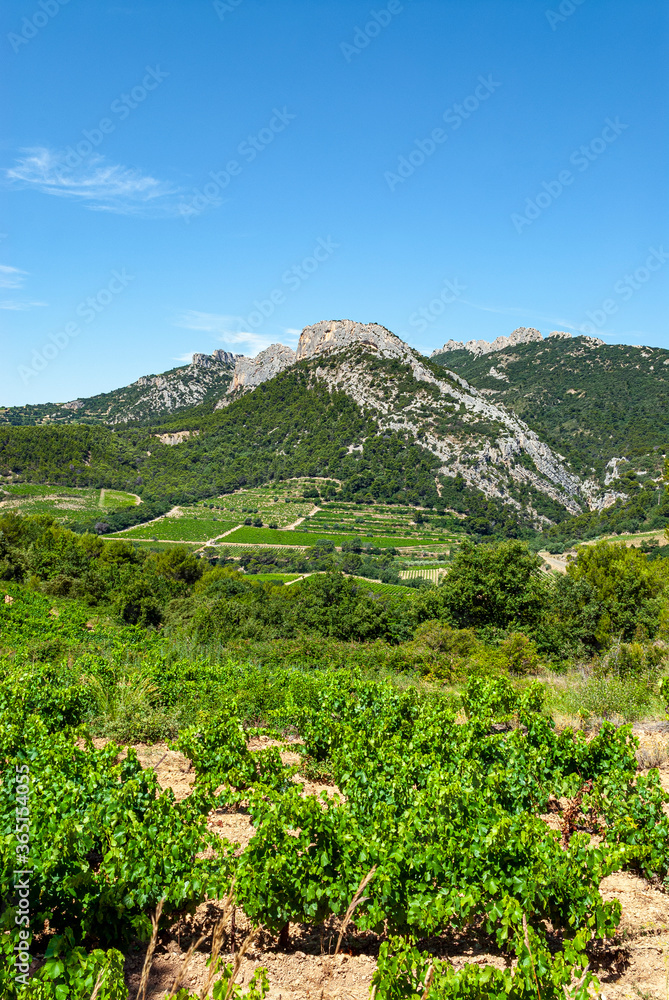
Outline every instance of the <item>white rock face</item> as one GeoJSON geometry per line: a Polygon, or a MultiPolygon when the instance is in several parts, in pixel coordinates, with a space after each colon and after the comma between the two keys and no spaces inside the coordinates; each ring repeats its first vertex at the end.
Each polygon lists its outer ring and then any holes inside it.
{"type": "Polygon", "coordinates": [[[288,367],[295,363],[296,357],[295,352],[290,348],[281,344],[273,344],[253,358],[242,356],[237,356],[233,378],[227,393],[232,393],[241,388],[248,390],[272,378],[288,367]]]}
{"type": "Polygon", "coordinates": [[[377,324],[363,324],[348,320],[338,320],[336,321],[324,321],[303,329],[299,341],[296,354],[297,361],[327,352],[349,348],[359,343],[401,356],[411,353],[411,348],[385,328],[377,324]]]}
{"type": "Polygon", "coordinates": [[[572,334],[567,332],[559,331],[552,331],[548,336],[547,340],[552,338],[561,339],[572,339],[572,334]]]}
{"type": "Polygon", "coordinates": [[[153,435],[160,440],[163,444],[171,446],[177,445],[188,439],[192,436],[199,436],[199,430],[185,430],[171,433],[159,434],[153,435]]]}
{"type": "Polygon", "coordinates": [[[211,368],[221,365],[225,365],[232,368],[236,362],[236,360],[243,357],[243,355],[235,355],[218,348],[209,355],[198,353],[193,354],[191,364],[198,367],[211,368]]]}
{"type": "Polygon", "coordinates": [[[524,343],[539,342],[543,340],[541,333],[533,328],[516,328],[508,337],[501,336],[490,342],[483,340],[471,340],[465,343],[449,340],[443,347],[432,352],[432,356],[443,353],[459,350],[466,350],[477,356],[486,354],[524,343]]]}

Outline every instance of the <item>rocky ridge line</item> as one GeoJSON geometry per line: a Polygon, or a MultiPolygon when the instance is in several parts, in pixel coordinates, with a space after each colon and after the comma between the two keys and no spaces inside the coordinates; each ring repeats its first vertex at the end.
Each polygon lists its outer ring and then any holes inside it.
{"type": "MultiPolygon", "coordinates": [[[[509,480],[529,484],[562,505],[572,514],[581,513],[583,501],[591,509],[600,509],[611,504],[619,494],[609,491],[603,493],[596,481],[583,482],[567,468],[563,458],[553,451],[521,420],[487,398],[457,375],[445,368],[443,378],[437,378],[426,366],[418,353],[384,327],[376,323],[364,324],[348,320],[319,322],[302,330],[296,352],[279,344],[273,345],[254,359],[240,358],[236,364],[232,382],[225,397],[216,408],[227,405],[241,392],[249,391],[293,364],[323,355],[342,353],[341,365],[314,368],[313,376],[346,393],[362,408],[373,410],[382,430],[412,434],[442,462],[440,472],[451,477],[460,473],[468,485],[515,506],[520,506],[507,492],[509,480]],[[374,371],[350,357],[350,351],[358,345],[365,346],[372,356],[399,360],[410,368],[415,380],[439,388],[438,401],[429,393],[418,392],[416,398],[396,412],[397,395],[387,383],[382,384],[374,371]],[[455,407],[462,412],[464,424],[486,421],[501,425],[497,439],[481,442],[475,447],[452,434],[437,434],[430,430],[420,412],[427,406],[445,420],[455,407]],[[533,470],[520,463],[523,453],[532,459],[533,470]]],[[[537,330],[521,328],[507,338],[497,337],[495,351],[519,343],[544,340],[537,330]]]]}
{"type": "MultiPolygon", "coordinates": [[[[459,342],[451,339],[442,346],[431,353],[431,357],[455,351],[466,350],[475,356],[479,356],[503,350],[520,344],[536,342],[543,342],[544,338],[540,332],[534,328],[528,328],[520,327],[513,331],[508,337],[500,336],[490,343],[484,340],[472,340],[465,342],[459,342]]],[[[580,338],[588,347],[595,347],[604,345],[604,341],[595,337],[584,336],[580,338]]],[[[573,334],[563,331],[553,331],[544,339],[571,339],[573,334]]]]}

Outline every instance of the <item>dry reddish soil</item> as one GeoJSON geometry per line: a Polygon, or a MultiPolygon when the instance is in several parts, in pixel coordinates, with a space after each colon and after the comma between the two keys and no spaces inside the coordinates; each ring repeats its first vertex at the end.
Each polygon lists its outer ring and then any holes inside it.
{"type": "MultiPolygon", "coordinates": [[[[291,924],[289,947],[280,949],[277,938],[262,930],[249,944],[246,940],[251,930],[242,910],[236,909],[233,935],[231,915],[227,913],[222,958],[232,962],[247,943],[235,981],[247,986],[256,968],[266,968],[270,987],[267,1000],[368,1000],[381,938],[371,934],[358,934],[351,924],[339,954],[332,956],[341,925],[334,918],[319,929],[291,924]]],[[[602,1000],[669,1000],[669,893],[631,873],[617,872],[601,881],[603,899],[619,899],[623,910],[617,937],[594,950],[591,964],[600,981],[602,1000]]],[[[179,984],[198,994],[207,980],[206,962],[211,948],[213,928],[224,912],[217,900],[202,904],[193,916],[183,918],[159,936],[146,995],[147,1000],[164,1000],[184,966],[189,945],[204,935],[200,948],[193,953],[179,984]]],[[[161,788],[171,787],[178,800],[188,795],[195,779],[187,759],[161,743],[151,746],[137,745],[137,756],[145,767],[155,767],[161,788]]],[[[485,938],[473,933],[428,941],[431,951],[449,958],[457,969],[467,962],[504,966],[504,961],[485,938]]],[[[663,786],[669,790],[669,727],[639,726],[634,729],[640,743],[638,758],[641,772],[658,765],[663,786]]],[[[254,832],[248,814],[242,809],[234,813],[216,809],[209,817],[209,827],[244,850],[254,832]]],[[[132,1000],[136,997],[144,959],[144,947],[126,956],[126,979],[132,1000]]],[[[262,737],[249,743],[251,750],[278,744],[284,764],[297,765],[302,758],[288,745],[262,737]]],[[[303,785],[304,794],[321,793],[340,794],[335,786],[306,781],[299,774],[293,779],[303,785]]],[[[559,811],[541,817],[554,829],[562,827],[559,811]]]]}

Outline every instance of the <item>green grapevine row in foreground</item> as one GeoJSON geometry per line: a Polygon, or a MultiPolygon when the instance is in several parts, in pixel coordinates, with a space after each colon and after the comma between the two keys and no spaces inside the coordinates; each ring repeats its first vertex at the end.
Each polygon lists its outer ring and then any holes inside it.
{"type": "MultiPolygon", "coordinates": [[[[373,872],[353,916],[357,928],[383,934],[375,982],[377,1000],[404,997],[461,997],[564,998],[564,987],[584,999],[593,980],[587,953],[592,941],[613,935],[621,915],[618,902],[603,902],[598,885],[605,875],[624,868],[665,880],[669,863],[669,824],[657,772],[638,776],[631,731],[606,724],[592,740],[569,730],[558,733],[543,711],[543,687],[533,683],[519,692],[506,678],[469,680],[463,700],[468,721],[456,722],[452,699],[396,689],[343,672],[325,673],[309,699],[282,707],[281,724],[289,718],[304,740],[305,764],[331,774],[342,796],[304,795],[275,748],[251,752],[234,702],[180,735],[177,746],[191,761],[197,778],[191,796],[177,804],[170,791],[161,792],[153,772],[141,768],[132,749],[120,760],[118,746],[93,747],[82,726],[85,696],[79,686],[36,697],[7,681],[0,689],[0,796],[4,963],[0,972],[0,994],[7,999],[89,997],[96,981],[100,1000],[126,998],[118,949],[151,932],[150,916],[163,899],[163,923],[207,897],[223,898],[233,882],[237,902],[253,922],[279,934],[289,922],[317,925],[331,915],[343,916],[366,874],[373,872]],[[47,948],[46,962],[26,986],[16,981],[12,953],[17,937],[15,894],[17,769],[27,765],[30,773],[30,926],[38,934],[47,919],[54,936],[32,942],[33,955],[47,948]],[[488,949],[505,958],[504,968],[469,964],[461,971],[431,954],[425,942],[469,930],[485,935],[488,949]],[[248,808],[255,833],[241,854],[206,829],[212,808],[248,808]],[[577,803],[560,835],[539,818],[562,795],[577,803]]],[[[252,995],[263,996],[263,978],[258,976],[252,995]]]]}

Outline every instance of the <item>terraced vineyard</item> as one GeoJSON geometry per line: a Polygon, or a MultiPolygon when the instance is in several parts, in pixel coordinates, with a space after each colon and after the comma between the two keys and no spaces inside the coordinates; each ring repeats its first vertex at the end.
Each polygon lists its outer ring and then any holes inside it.
{"type": "Polygon", "coordinates": [[[265,525],[274,524],[281,528],[286,527],[307,516],[315,509],[314,500],[302,498],[303,489],[309,489],[309,480],[295,480],[270,486],[242,490],[197,504],[198,508],[219,512],[227,518],[236,520],[236,523],[243,523],[249,516],[254,520],[260,519],[265,525]]]}
{"type": "Polygon", "coordinates": [[[454,541],[457,537],[457,520],[448,515],[410,508],[381,504],[365,505],[336,502],[320,503],[320,509],[307,521],[308,530],[329,531],[351,531],[369,537],[377,535],[391,536],[397,534],[404,538],[420,541],[454,541]]]}
{"type": "Polygon", "coordinates": [[[399,574],[401,579],[406,580],[425,579],[437,585],[441,580],[447,571],[447,567],[426,567],[424,568],[416,568],[403,571],[399,574]]]}
{"type": "Polygon", "coordinates": [[[298,529],[289,531],[250,527],[241,527],[224,538],[225,544],[280,545],[312,546],[320,539],[331,541],[336,546],[340,546],[345,542],[359,538],[363,544],[371,544],[379,548],[388,548],[400,546],[409,546],[417,544],[416,539],[373,536],[362,537],[351,534],[336,534],[316,532],[306,532],[298,529]]]}
{"type": "Polygon", "coordinates": [[[170,541],[187,541],[204,543],[234,528],[237,522],[202,516],[202,513],[194,508],[183,507],[171,514],[108,537],[120,537],[132,539],[152,539],[170,541]]]}
{"type": "Polygon", "coordinates": [[[24,514],[50,514],[60,521],[69,522],[79,517],[92,516],[139,504],[139,497],[132,493],[109,489],[73,488],[25,483],[8,483],[0,487],[0,511],[12,510],[24,514]]]}

